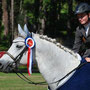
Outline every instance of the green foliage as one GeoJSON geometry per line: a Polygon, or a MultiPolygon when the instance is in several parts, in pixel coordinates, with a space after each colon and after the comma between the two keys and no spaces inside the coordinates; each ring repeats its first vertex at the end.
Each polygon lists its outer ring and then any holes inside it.
{"type": "Polygon", "coordinates": [[[4,28],[4,26],[1,26],[0,30],[0,34],[1,38],[0,38],[1,40],[4,36],[3,32],[4,28]]]}
{"type": "Polygon", "coordinates": [[[43,0],[43,3],[44,5],[51,2],[51,0],[43,0]]]}
{"type": "MultiPolygon", "coordinates": [[[[22,27],[26,22],[29,27],[28,28],[32,31],[39,32],[37,31],[42,30],[45,32],[43,33],[49,35],[47,36],[55,37],[59,37],[61,36],[63,31],[66,31],[67,32],[67,21],[72,17],[68,18],[68,7],[71,7],[69,6],[68,5],[68,1],[66,0],[16,0],[18,1],[14,1],[14,25],[16,30],[16,28],[18,23],[20,23],[22,27]],[[45,25],[44,30],[42,27],[42,22],[41,20],[43,19],[45,23],[44,27],[45,25]]],[[[4,41],[5,42],[10,45],[9,40],[11,36],[10,34],[6,36],[7,40],[5,40],[3,32],[4,29],[2,25],[0,32],[0,39],[1,39],[0,43],[4,41]]],[[[11,6],[11,4],[10,0],[7,1],[8,5],[8,9],[9,15],[10,16],[11,6]]],[[[73,2],[73,7],[70,8],[76,9],[74,8],[76,4],[74,0],[73,2]]],[[[2,20],[0,17],[0,26],[1,24],[2,20]]],[[[63,33],[63,35],[66,35],[67,33],[63,33]]],[[[9,23],[11,23],[10,21],[10,17],[9,18],[9,23]]],[[[0,5],[0,9],[1,11],[1,7],[0,5]]],[[[10,25],[9,26],[10,28],[10,25]]]]}
{"type": "Polygon", "coordinates": [[[67,15],[68,11],[68,7],[67,3],[66,3],[62,5],[61,13],[66,13],[67,15]]]}
{"type": "Polygon", "coordinates": [[[35,15],[34,17],[33,13],[27,13],[27,16],[30,18],[28,22],[31,24],[34,24],[35,19],[35,15]]]}
{"type": "MultiPolygon", "coordinates": [[[[9,40],[10,36],[11,35],[5,36],[4,33],[4,26],[1,26],[0,31],[0,51],[8,50],[8,49],[10,45],[10,40],[9,42],[10,38],[9,40]]],[[[9,32],[9,34],[10,34],[10,33],[9,32]]]]}
{"type": "Polygon", "coordinates": [[[27,4],[25,5],[30,4],[34,4],[35,0],[24,0],[24,4],[27,4]]]}

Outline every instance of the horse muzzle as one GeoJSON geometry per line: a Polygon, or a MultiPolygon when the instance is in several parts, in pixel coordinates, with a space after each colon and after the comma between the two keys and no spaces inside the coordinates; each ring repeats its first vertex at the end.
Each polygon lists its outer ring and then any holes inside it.
{"type": "Polygon", "coordinates": [[[3,63],[0,62],[0,72],[4,72],[7,73],[12,72],[15,68],[15,66],[16,68],[15,63],[11,62],[3,63]]]}

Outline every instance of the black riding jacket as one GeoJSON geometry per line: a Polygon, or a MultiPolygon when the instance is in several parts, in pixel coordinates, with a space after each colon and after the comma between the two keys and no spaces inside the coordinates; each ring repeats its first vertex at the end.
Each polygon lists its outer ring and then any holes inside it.
{"type": "Polygon", "coordinates": [[[88,31],[88,35],[86,37],[86,31],[84,27],[82,26],[77,27],[75,35],[75,40],[73,48],[73,51],[78,53],[84,58],[90,56],[90,24],[87,26],[89,27],[88,31]]]}

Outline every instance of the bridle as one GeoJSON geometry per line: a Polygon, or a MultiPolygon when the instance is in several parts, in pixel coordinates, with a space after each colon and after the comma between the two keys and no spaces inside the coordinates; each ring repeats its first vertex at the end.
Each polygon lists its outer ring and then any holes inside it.
{"type": "MultiPolygon", "coordinates": [[[[46,85],[46,82],[39,82],[37,83],[32,81],[25,76],[20,70],[17,72],[18,66],[17,68],[17,63],[20,62],[21,59],[25,51],[27,51],[28,48],[27,47],[23,47],[25,48],[21,51],[19,55],[14,58],[9,52],[6,52],[7,55],[11,57],[14,61],[14,62],[8,66],[13,67],[13,64],[16,66],[14,68],[16,69],[13,69],[13,73],[14,71],[17,75],[19,77],[26,82],[30,84],[39,85],[46,85]],[[19,75],[18,73],[19,71],[19,75]]],[[[63,77],[60,79],[54,82],[48,84],[52,84],[57,83],[57,87],[59,83],[59,82],[66,78],[68,76],[74,71],[80,68],[86,64],[87,64],[87,62],[83,62],[85,63],[82,63],[71,71],[63,77]]]]}
{"type": "MultiPolygon", "coordinates": [[[[46,85],[46,82],[37,82],[39,83],[34,82],[26,77],[18,68],[18,65],[17,65],[20,61],[23,55],[28,49],[29,48],[25,46],[23,50],[22,50],[18,56],[14,57],[13,58],[13,54],[12,56],[9,52],[6,52],[7,55],[11,57],[9,58],[11,58],[15,61],[13,63],[8,65],[10,67],[14,68],[13,71],[14,73],[15,71],[16,75],[26,82],[30,84],[33,84],[38,85],[36,84],[42,85],[46,85]],[[13,67],[13,65],[14,65],[14,66],[13,67]],[[18,70],[18,71],[17,72],[17,70],[18,70]]],[[[18,36],[24,38],[25,39],[23,36],[18,36]]],[[[15,43],[16,43],[16,42],[15,41],[15,43]]]]}

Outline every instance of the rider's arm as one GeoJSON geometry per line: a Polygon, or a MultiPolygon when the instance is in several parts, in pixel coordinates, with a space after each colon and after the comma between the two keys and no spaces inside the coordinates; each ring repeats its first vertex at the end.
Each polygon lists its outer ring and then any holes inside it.
{"type": "Polygon", "coordinates": [[[75,39],[73,49],[73,51],[79,53],[81,45],[82,45],[82,40],[81,36],[82,38],[80,30],[77,29],[75,35],[75,39]]]}

